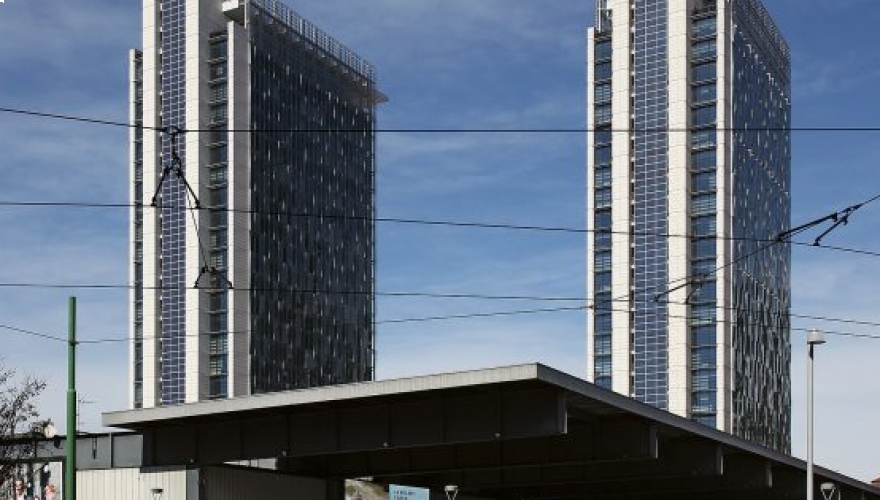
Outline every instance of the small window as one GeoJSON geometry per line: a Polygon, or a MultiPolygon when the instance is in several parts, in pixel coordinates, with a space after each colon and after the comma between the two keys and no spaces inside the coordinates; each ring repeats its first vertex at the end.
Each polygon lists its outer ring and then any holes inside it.
{"type": "Polygon", "coordinates": [[[698,369],[692,370],[692,379],[693,389],[696,391],[701,391],[703,390],[712,391],[716,390],[716,380],[717,378],[715,368],[710,369],[698,369]]]}
{"type": "Polygon", "coordinates": [[[692,36],[695,38],[703,38],[715,35],[717,30],[717,21],[715,17],[708,17],[695,20],[693,23],[692,36]]]}
{"type": "Polygon", "coordinates": [[[598,335],[594,337],[594,356],[610,356],[612,347],[612,340],[610,335],[598,335]]]}
{"type": "Polygon", "coordinates": [[[692,218],[692,236],[712,236],[716,235],[716,214],[697,217],[692,218]]]}
{"type": "Polygon", "coordinates": [[[597,125],[606,125],[611,123],[612,117],[612,112],[611,105],[608,104],[604,105],[597,105],[595,108],[594,118],[597,125]]]}
{"type": "Polygon", "coordinates": [[[216,64],[210,64],[209,71],[210,79],[214,80],[227,77],[227,67],[226,63],[218,63],[216,64]]]}
{"type": "Polygon", "coordinates": [[[713,58],[716,56],[716,41],[713,39],[697,42],[692,45],[692,58],[695,60],[699,60],[713,58]]]}
{"type": "Polygon", "coordinates": [[[714,191],[716,188],[716,171],[705,171],[692,175],[692,192],[699,192],[714,191]]]}
{"type": "Polygon", "coordinates": [[[594,95],[595,103],[605,103],[610,102],[612,94],[611,83],[601,83],[595,85],[594,95]]]}
{"type": "Polygon", "coordinates": [[[596,252],[594,255],[594,271],[598,272],[607,271],[611,270],[612,257],[610,251],[603,251],[601,252],[596,252]]]}
{"type": "Polygon", "coordinates": [[[597,314],[594,318],[594,324],[595,336],[597,343],[601,335],[602,336],[608,335],[608,341],[610,345],[610,337],[612,326],[612,316],[609,314],[597,314]]]}
{"type": "Polygon", "coordinates": [[[716,79],[717,73],[716,62],[711,62],[694,66],[692,70],[692,78],[694,82],[701,82],[716,79]]]}
{"type": "Polygon", "coordinates": [[[697,238],[692,241],[692,260],[700,260],[706,258],[714,258],[716,255],[716,238],[697,238]]]}
{"type": "Polygon", "coordinates": [[[717,285],[715,281],[711,279],[709,279],[692,285],[690,303],[704,303],[709,302],[714,303],[717,299],[717,285]]]}
{"type": "Polygon", "coordinates": [[[695,86],[692,90],[692,100],[694,104],[698,104],[710,102],[714,102],[717,98],[717,90],[716,83],[711,83],[695,86]]]}
{"type": "Polygon", "coordinates": [[[705,276],[712,275],[716,269],[716,263],[715,256],[711,255],[701,259],[692,261],[691,268],[691,275],[696,276],[705,276]]]}
{"type": "Polygon", "coordinates": [[[706,150],[692,153],[692,161],[691,168],[696,171],[697,170],[712,169],[716,168],[717,164],[716,150],[712,149],[713,150],[706,150]]]}
{"type": "Polygon", "coordinates": [[[694,368],[708,368],[716,366],[716,349],[715,345],[710,347],[706,347],[696,348],[691,351],[691,366],[694,368]]]}
{"type": "Polygon", "coordinates": [[[692,110],[692,127],[704,127],[714,125],[716,122],[716,109],[715,105],[709,105],[696,108],[692,110]]]}
{"type": "Polygon", "coordinates": [[[595,45],[595,60],[599,61],[603,60],[610,59],[612,55],[612,47],[610,39],[605,41],[597,42],[595,45]]]}
{"type": "Polygon", "coordinates": [[[594,76],[596,81],[609,80],[612,76],[612,67],[610,62],[603,62],[595,65],[595,71],[594,76]]]}
{"type": "Polygon", "coordinates": [[[716,346],[716,328],[713,324],[712,326],[698,326],[691,329],[691,338],[692,346],[696,347],[705,346],[716,346]]]}
{"type": "Polygon", "coordinates": [[[716,396],[714,388],[708,391],[700,391],[692,393],[692,411],[703,413],[716,411],[716,396]]]}
{"type": "Polygon", "coordinates": [[[603,145],[607,145],[611,144],[612,140],[612,134],[611,130],[606,129],[604,130],[594,130],[594,144],[598,146],[603,145]]]}
{"type": "Polygon", "coordinates": [[[595,208],[598,209],[606,208],[610,208],[612,204],[612,195],[611,188],[599,188],[595,190],[595,208]]]}
{"type": "Polygon", "coordinates": [[[210,111],[210,118],[212,123],[223,123],[227,121],[228,115],[228,110],[226,104],[217,105],[211,106],[210,111]]]}
{"type": "Polygon", "coordinates": [[[603,272],[596,272],[594,275],[594,291],[597,293],[610,292],[612,287],[612,273],[609,271],[605,271],[603,272]]]}
{"type": "Polygon", "coordinates": [[[697,149],[712,147],[716,146],[716,131],[713,129],[707,129],[705,130],[697,130],[692,133],[692,148],[697,149]]]}
{"type": "Polygon", "coordinates": [[[611,146],[603,146],[595,148],[594,161],[597,167],[608,165],[610,165],[612,161],[612,150],[611,146]]]}
{"type": "Polygon", "coordinates": [[[227,42],[224,38],[224,40],[212,41],[210,44],[210,53],[209,58],[214,59],[227,58],[227,42]]]}
{"type": "Polygon", "coordinates": [[[611,168],[605,167],[603,168],[597,168],[594,173],[594,188],[599,188],[610,187],[612,183],[612,175],[611,168]]]}

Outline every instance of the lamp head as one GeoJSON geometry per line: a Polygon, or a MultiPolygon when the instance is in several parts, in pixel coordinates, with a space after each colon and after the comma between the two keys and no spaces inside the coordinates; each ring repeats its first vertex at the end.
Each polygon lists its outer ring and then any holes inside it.
{"type": "Polygon", "coordinates": [[[820,345],[826,343],[824,335],[818,330],[813,329],[808,332],[807,341],[808,345],[812,346],[816,345],[820,345]]]}
{"type": "Polygon", "coordinates": [[[820,489],[824,492],[831,492],[835,490],[837,484],[829,482],[825,482],[820,485],[820,489]]]}

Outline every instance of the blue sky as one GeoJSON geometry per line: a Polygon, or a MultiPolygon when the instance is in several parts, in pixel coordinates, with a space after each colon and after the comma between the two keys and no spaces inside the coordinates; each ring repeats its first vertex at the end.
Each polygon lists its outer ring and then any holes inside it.
{"type": "MultiPolygon", "coordinates": [[[[592,21],[592,0],[301,0],[292,6],[376,64],[381,88],[391,99],[380,111],[380,128],[580,128],[585,123],[585,29],[592,21]]],[[[378,202],[379,216],[585,227],[585,138],[580,134],[411,134],[380,134],[378,141],[378,202]]],[[[0,6],[0,106],[127,120],[127,49],[140,45],[140,1],[8,0],[0,6]]],[[[585,295],[585,236],[380,224],[378,232],[378,291],[573,296],[585,295]]],[[[880,81],[880,51],[876,51],[880,4],[874,0],[764,0],[793,48],[794,126],[879,126],[876,89],[880,81]]],[[[380,378],[538,361],[582,377],[586,370],[583,312],[564,312],[512,317],[378,325],[378,374],[380,378]]],[[[126,202],[128,133],[120,129],[48,121],[0,114],[0,200],[126,202]]],[[[0,282],[122,283],[126,280],[127,220],[123,210],[0,209],[0,282]]],[[[816,456],[820,463],[867,481],[880,475],[880,448],[873,439],[879,419],[880,341],[831,337],[818,354],[816,456]]],[[[793,221],[805,222],[880,192],[878,133],[794,133],[793,221]]],[[[794,249],[794,313],[878,320],[880,259],[809,248],[794,249]]],[[[82,417],[86,429],[99,430],[99,413],[126,406],[127,348],[123,343],[81,347],[79,370],[80,394],[87,400],[82,417]]],[[[50,383],[42,402],[45,414],[63,423],[65,345],[0,331],[0,358],[20,371],[45,377],[50,383]]],[[[64,335],[67,290],[0,289],[0,323],[64,335]]],[[[559,306],[553,303],[384,298],[379,299],[379,320],[559,306]]],[[[78,291],[81,338],[125,337],[127,320],[125,291],[78,291]]],[[[880,250],[880,202],[857,213],[851,224],[826,239],[828,244],[880,250]]],[[[803,334],[793,332],[794,454],[803,456],[805,396],[803,334]]],[[[794,325],[880,334],[880,329],[795,320],[794,325]]]]}

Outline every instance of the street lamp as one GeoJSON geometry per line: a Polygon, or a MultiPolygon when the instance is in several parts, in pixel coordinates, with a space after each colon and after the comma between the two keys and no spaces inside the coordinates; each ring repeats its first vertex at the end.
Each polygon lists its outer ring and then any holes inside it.
{"type": "Polygon", "coordinates": [[[814,329],[809,331],[807,341],[809,349],[808,368],[808,411],[807,434],[807,500],[813,500],[814,496],[814,490],[813,483],[814,479],[813,472],[814,461],[813,450],[814,414],[814,391],[813,387],[814,371],[814,347],[825,343],[826,342],[822,333],[814,329]]]}
{"type": "Polygon", "coordinates": [[[159,500],[161,499],[164,492],[165,491],[161,488],[151,488],[150,492],[154,500],[159,500]]]}

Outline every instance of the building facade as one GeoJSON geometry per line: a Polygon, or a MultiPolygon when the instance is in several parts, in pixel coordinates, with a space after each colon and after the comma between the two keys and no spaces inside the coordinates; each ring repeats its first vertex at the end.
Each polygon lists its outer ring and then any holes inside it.
{"type": "Polygon", "coordinates": [[[588,314],[588,379],[599,385],[778,450],[790,449],[790,250],[787,245],[768,243],[790,227],[790,52],[784,39],[760,0],[597,0],[596,26],[589,31],[588,44],[588,279],[591,307],[588,314]]]}
{"type": "Polygon", "coordinates": [[[131,406],[148,407],[372,379],[374,360],[374,255],[375,111],[383,97],[375,88],[375,68],[285,5],[273,0],[143,0],[143,50],[130,51],[131,117],[145,128],[131,131],[131,283],[131,406]]]}

